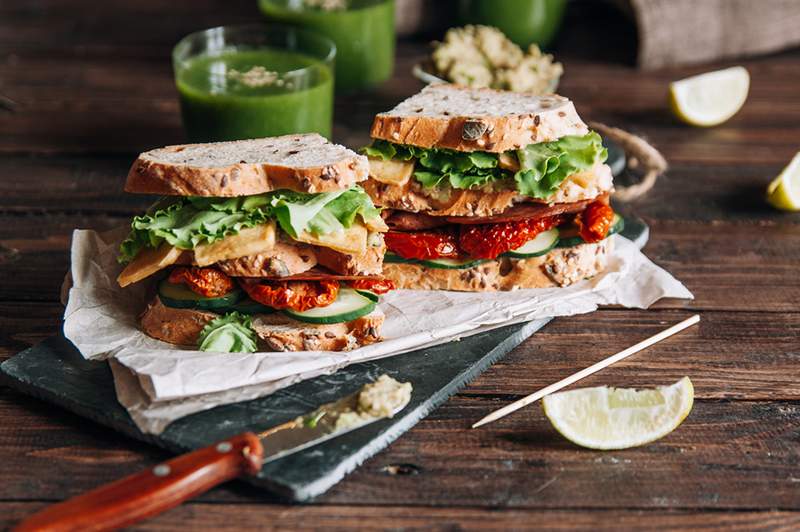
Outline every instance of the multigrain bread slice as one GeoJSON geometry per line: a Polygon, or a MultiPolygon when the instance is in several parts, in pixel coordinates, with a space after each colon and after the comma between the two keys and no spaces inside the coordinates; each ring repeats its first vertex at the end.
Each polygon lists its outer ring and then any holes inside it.
{"type": "Polygon", "coordinates": [[[390,111],[376,115],[371,132],[371,137],[399,144],[406,144],[426,148],[447,148],[462,151],[504,152],[521,148],[530,144],[553,141],[567,135],[585,135],[590,130],[579,117],[571,100],[557,95],[537,96],[483,88],[479,89],[446,84],[429,85],[419,93],[405,100],[390,111]]]}
{"type": "MultiPolygon", "coordinates": [[[[325,325],[317,325],[298,321],[278,312],[271,314],[258,314],[253,316],[252,324],[259,338],[259,350],[282,351],[343,351],[380,341],[380,329],[385,317],[382,311],[376,308],[373,312],[350,322],[325,325]]],[[[219,316],[213,312],[188,309],[177,309],[164,306],[156,295],[143,313],[140,321],[143,332],[152,337],[173,344],[187,346],[196,346],[200,333],[207,324],[219,316]]]]}
{"type": "Polygon", "coordinates": [[[417,264],[391,263],[384,264],[384,276],[393,281],[398,288],[422,290],[444,290],[477,292],[490,291],[507,291],[526,288],[564,287],[602,272],[613,247],[613,239],[608,238],[598,243],[580,245],[569,248],[558,248],[543,256],[524,259],[502,258],[484,263],[467,269],[443,269],[423,267],[417,264]]]}
{"type": "Polygon", "coordinates": [[[125,187],[125,192],[167,195],[224,197],[251,195],[282,189],[312,193],[327,192],[349,187],[368,178],[368,159],[343,146],[332,143],[318,134],[297,134],[279,137],[216,143],[169,146],[142,153],[130,168],[125,187]]]}

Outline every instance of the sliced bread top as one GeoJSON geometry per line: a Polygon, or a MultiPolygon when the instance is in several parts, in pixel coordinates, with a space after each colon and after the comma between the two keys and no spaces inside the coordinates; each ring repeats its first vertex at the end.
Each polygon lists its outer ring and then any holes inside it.
{"type": "Polygon", "coordinates": [[[487,89],[478,89],[446,84],[435,84],[425,88],[419,93],[403,101],[390,111],[375,116],[371,132],[372,137],[399,144],[406,144],[426,148],[437,147],[465,151],[503,152],[520,148],[530,144],[553,141],[567,135],[583,135],[589,132],[587,126],[579,117],[571,100],[557,95],[540,96],[487,89]]]}
{"type": "Polygon", "coordinates": [[[318,134],[296,134],[277,137],[238,141],[170,146],[142,153],[130,168],[125,187],[126,192],[166,195],[227,197],[258,194],[278,189],[288,189],[302,192],[317,193],[347,188],[368,178],[368,162],[366,158],[341,145],[334,144],[318,134]]]}

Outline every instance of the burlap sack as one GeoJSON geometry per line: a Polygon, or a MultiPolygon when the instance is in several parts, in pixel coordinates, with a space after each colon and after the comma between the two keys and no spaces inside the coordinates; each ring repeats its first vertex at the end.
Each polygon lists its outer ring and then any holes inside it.
{"type": "Polygon", "coordinates": [[[638,63],[641,68],[652,69],[675,65],[711,62],[719,59],[762,54],[800,45],[800,0],[629,0],[636,20],[639,37],[638,63]]]}

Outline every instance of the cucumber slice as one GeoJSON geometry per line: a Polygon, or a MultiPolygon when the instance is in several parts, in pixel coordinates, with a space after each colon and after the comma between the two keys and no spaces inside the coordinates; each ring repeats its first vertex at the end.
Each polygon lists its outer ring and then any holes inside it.
{"type": "Polygon", "coordinates": [[[368,314],[376,308],[376,302],[350,288],[344,288],[339,290],[337,298],[333,303],[327,306],[314,308],[306,311],[300,312],[287,309],[282,311],[288,316],[299,321],[317,324],[328,324],[348,322],[368,314]]]}
{"type": "Polygon", "coordinates": [[[540,233],[535,237],[520,247],[504,254],[504,255],[516,258],[526,258],[544,255],[554,248],[559,243],[559,233],[558,229],[554,228],[540,233]]]}
{"type": "Polygon", "coordinates": [[[386,253],[384,257],[384,263],[391,263],[417,264],[431,268],[444,269],[466,269],[482,263],[487,262],[487,260],[481,259],[466,259],[462,260],[446,258],[420,260],[414,259],[406,259],[392,253],[386,253]]]}
{"type": "Polygon", "coordinates": [[[467,269],[483,263],[488,262],[486,259],[465,259],[463,260],[444,258],[433,259],[417,261],[422,265],[430,268],[445,269],[467,269]]]}
{"type": "Polygon", "coordinates": [[[560,248],[564,248],[577,246],[586,243],[580,236],[574,236],[572,237],[560,238],[557,247],[560,248]]]}
{"type": "Polygon", "coordinates": [[[242,298],[243,294],[242,289],[236,288],[224,296],[213,298],[205,297],[193,292],[183,284],[178,284],[170,283],[167,279],[163,279],[158,286],[158,295],[164,305],[173,308],[208,310],[217,310],[229,307],[235,304],[242,298]]]}
{"type": "Polygon", "coordinates": [[[398,255],[391,252],[386,252],[384,256],[383,262],[388,263],[415,263],[418,262],[414,259],[406,259],[398,255]]]}
{"type": "Polygon", "coordinates": [[[623,231],[625,227],[624,218],[621,216],[615,213],[612,224],[607,236],[619,233],[623,231]]]}
{"type": "MultiPolygon", "coordinates": [[[[574,236],[570,237],[561,237],[556,247],[562,248],[571,247],[583,244],[586,242],[579,236],[574,236]]],[[[607,234],[606,238],[614,234],[621,233],[624,229],[624,218],[621,216],[615,213],[611,226],[607,234]]]]}
{"type": "Polygon", "coordinates": [[[377,294],[371,291],[362,289],[358,289],[357,292],[362,295],[377,303],[378,301],[379,303],[380,296],[377,294]]]}
{"type": "Polygon", "coordinates": [[[231,312],[233,311],[248,315],[257,314],[269,314],[274,312],[277,310],[246,297],[242,300],[236,303],[225,310],[225,312],[231,312]]]}

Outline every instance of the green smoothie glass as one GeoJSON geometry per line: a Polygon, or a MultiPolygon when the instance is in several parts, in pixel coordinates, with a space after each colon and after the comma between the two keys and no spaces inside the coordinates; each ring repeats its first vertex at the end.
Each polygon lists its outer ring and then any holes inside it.
{"type": "Polygon", "coordinates": [[[305,28],[325,35],[335,42],[337,48],[336,69],[336,90],[342,92],[350,92],[378,84],[391,77],[394,66],[395,42],[394,13],[395,9],[394,0],[259,0],[260,9],[268,19],[305,28]]]}
{"type": "Polygon", "coordinates": [[[479,24],[497,27],[510,39],[523,48],[527,48],[530,44],[535,43],[544,48],[551,43],[561,25],[567,0],[460,0],[460,19],[463,24],[479,24]]]}
{"type": "Polygon", "coordinates": [[[246,139],[297,133],[317,132],[329,138],[332,130],[335,44],[326,37],[296,28],[265,25],[248,25],[212,28],[189,35],[180,41],[173,50],[173,64],[177,89],[179,93],[184,127],[191,142],[203,142],[246,139]]]}

